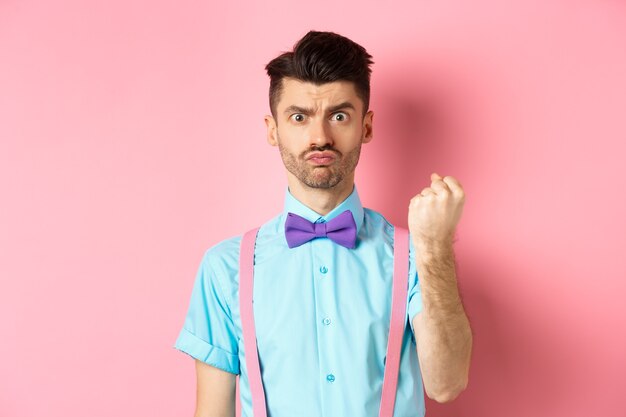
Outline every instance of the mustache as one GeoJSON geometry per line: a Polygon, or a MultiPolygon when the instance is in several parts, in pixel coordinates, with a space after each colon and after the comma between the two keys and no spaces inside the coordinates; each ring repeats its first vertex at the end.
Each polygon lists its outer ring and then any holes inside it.
{"type": "Polygon", "coordinates": [[[325,145],[323,146],[313,146],[306,151],[301,154],[301,158],[306,158],[307,155],[313,152],[319,152],[330,151],[334,153],[338,156],[340,157],[343,155],[339,151],[335,149],[330,145],[325,145]]]}

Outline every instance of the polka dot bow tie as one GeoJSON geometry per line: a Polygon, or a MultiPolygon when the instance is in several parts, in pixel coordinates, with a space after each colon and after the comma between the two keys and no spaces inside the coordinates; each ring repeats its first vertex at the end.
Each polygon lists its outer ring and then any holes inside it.
{"type": "Polygon", "coordinates": [[[327,237],[337,243],[347,248],[354,249],[356,242],[356,224],[350,210],[346,210],[328,222],[320,223],[313,223],[302,217],[293,213],[289,212],[285,224],[285,235],[289,248],[297,247],[313,239],[321,237],[327,237]]]}

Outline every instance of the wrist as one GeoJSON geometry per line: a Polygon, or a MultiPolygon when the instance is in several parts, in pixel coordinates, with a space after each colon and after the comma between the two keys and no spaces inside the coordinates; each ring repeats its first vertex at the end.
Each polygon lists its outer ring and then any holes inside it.
{"type": "Polygon", "coordinates": [[[435,252],[439,252],[451,249],[454,242],[454,236],[450,234],[446,236],[436,237],[422,236],[420,235],[412,236],[413,244],[415,247],[415,249],[420,249],[423,251],[435,252]]]}
{"type": "Polygon", "coordinates": [[[453,248],[453,239],[451,235],[442,239],[436,239],[420,237],[414,237],[412,240],[416,253],[416,257],[435,258],[449,255],[453,248]]]}

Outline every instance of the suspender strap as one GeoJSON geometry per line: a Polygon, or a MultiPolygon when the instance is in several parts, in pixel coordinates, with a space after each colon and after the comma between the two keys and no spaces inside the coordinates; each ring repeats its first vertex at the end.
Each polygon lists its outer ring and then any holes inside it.
{"type": "MultiPolygon", "coordinates": [[[[394,272],[392,290],[392,308],[381,400],[379,417],[393,417],[402,343],[406,322],[406,307],[408,279],[409,246],[408,233],[406,229],[394,227],[394,272]]],[[[255,331],[253,311],[253,274],[255,241],[259,228],[255,228],[245,233],[241,241],[240,254],[240,277],[239,290],[241,322],[244,342],[245,356],[252,399],[253,417],[267,417],[267,411],[264,391],[261,376],[255,331]]]]}
{"type": "Polygon", "coordinates": [[[253,417],[266,417],[266,405],[260,370],[255,331],[253,312],[253,279],[254,249],[256,237],[259,228],[255,228],[245,233],[241,241],[240,256],[240,276],[239,291],[241,322],[248,376],[252,399],[253,417]]]}
{"type": "Polygon", "coordinates": [[[408,280],[409,246],[408,230],[394,227],[394,271],[392,291],[392,307],[386,359],[379,416],[384,417],[393,417],[394,409],[402,343],[406,322],[406,307],[408,280]]]}

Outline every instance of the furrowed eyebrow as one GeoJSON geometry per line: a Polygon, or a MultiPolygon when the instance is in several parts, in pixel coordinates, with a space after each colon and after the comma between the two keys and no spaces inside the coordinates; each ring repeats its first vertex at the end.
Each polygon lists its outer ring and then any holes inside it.
{"type": "MultiPolygon", "coordinates": [[[[295,105],[291,105],[285,109],[284,114],[293,113],[301,113],[306,115],[310,115],[314,113],[313,109],[302,107],[295,105]]],[[[334,106],[333,106],[328,109],[328,113],[332,113],[338,110],[343,109],[351,109],[356,110],[353,104],[349,102],[343,102],[339,104],[334,106]]]]}
{"type": "Polygon", "coordinates": [[[349,102],[344,102],[329,108],[329,113],[332,113],[338,110],[343,109],[347,109],[349,108],[353,110],[356,110],[353,104],[349,102]]]}
{"type": "Polygon", "coordinates": [[[284,112],[285,114],[292,113],[300,113],[304,114],[309,115],[313,113],[313,110],[308,108],[301,107],[294,105],[292,105],[287,108],[286,108],[284,112]]]}

